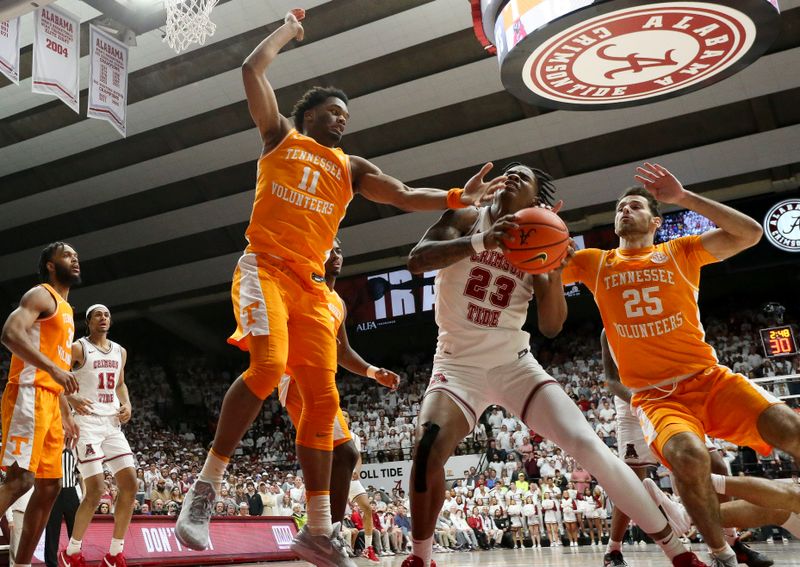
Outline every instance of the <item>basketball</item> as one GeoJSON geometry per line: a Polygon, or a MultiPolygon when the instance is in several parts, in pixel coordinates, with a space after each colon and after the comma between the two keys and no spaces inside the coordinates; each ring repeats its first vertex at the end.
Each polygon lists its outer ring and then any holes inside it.
{"type": "Polygon", "coordinates": [[[533,207],[519,211],[516,215],[516,223],[520,226],[509,233],[510,238],[504,239],[504,254],[510,263],[527,273],[536,274],[546,273],[558,267],[566,255],[569,244],[569,231],[563,220],[552,210],[540,207],[533,207]]]}

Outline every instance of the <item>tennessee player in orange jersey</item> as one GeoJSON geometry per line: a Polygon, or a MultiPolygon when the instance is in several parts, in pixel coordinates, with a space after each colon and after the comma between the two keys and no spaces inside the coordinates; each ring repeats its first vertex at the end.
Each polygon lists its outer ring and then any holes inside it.
{"type": "Polygon", "coordinates": [[[332,529],[329,493],[332,457],[334,419],[340,403],[335,384],[336,340],[326,297],[323,266],[346,208],[356,191],[368,199],[410,211],[461,208],[480,202],[505,181],[500,177],[487,184],[482,178],[492,167],[488,164],[461,189],[409,188],[365,159],[347,155],[338,147],[349,117],[346,94],[335,88],[312,87],[295,105],[291,120],[280,114],[275,94],[264,73],[286,43],[303,37],[304,10],[291,10],[283,25],[258,45],[243,63],[242,72],[249,110],[264,142],[258,165],[255,201],[246,234],[248,245],[236,268],[232,292],[237,328],[229,341],[250,353],[250,366],[226,393],[213,445],[197,482],[188,494],[176,526],[176,537],[190,549],[205,549],[208,544],[208,523],[215,494],[231,455],[259,412],[265,398],[274,390],[287,365],[291,367],[303,401],[303,412],[297,427],[297,453],[308,489],[308,538],[292,547],[299,556],[319,565],[353,565],[329,540],[332,529]]]}
{"type": "MultiPolygon", "coordinates": [[[[344,518],[348,500],[355,500],[364,514],[365,546],[363,556],[373,562],[378,561],[372,546],[372,518],[366,493],[358,480],[351,480],[361,457],[361,448],[358,439],[351,435],[343,410],[338,410],[334,430],[334,453],[330,487],[332,520],[339,522],[344,518]]],[[[340,241],[336,239],[325,266],[325,278],[329,293],[330,310],[337,330],[337,363],[354,374],[371,378],[391,390],[396,390],[400,383],[400,376],[392,371],[374,366],[365,361],[350,345],[344,322],[347,316],[346,306],[334,288],[336,279],[341,271],[343,259],[340,241]]],[[[302,415],[303,401],[294,379],[292,370],[288,367],[278,386],[279,398],[294,424],[298,423],[302,415]]]]}
{"type": "Polygon", "coordinates": [[[77,391],[79,385],[70,370],[72,341],[74,333],[73,311],[67,300],[70,288],[81,281],[77,252],[67,243],[55,242],[42,251],[39,261],[39,276],[42,283],[24,294],[18,307],[9,315],[2,329],[2,342],[12,353],[7,385],[2,396],[2,446],[0,456],[1,466],[8,467],[6,480],[0,488],[0,515],[33,486],[33,490],[24,518],[22,533],[16,555],[16,566],[30,564],[33,553],[46,525],[53,504],[59,493],[62,474],[61,457],[66,438],[68,446],[74,446],[80,432],[71,415],[64,393],[71,394],[77,391]]]}
{"type": "Polygon", "coordinates": [[[710,457],[704,443],[704,434],[742,445],[748,445],[766,455],[776,446],[800,460],[800,417],[764,390],[719,364],[713,348],[706,342],[697,304],[701,266],[728,258],[758,243],[763,233],[758,222],[729,207],[686,190],[670,172],[659,165],[647,164],[637,169],[636,179],[645,187],[628,189],[616,205],[615,228],[621,245],[612,251],[589,249],[578,251],[563,273],[563,282],[580,281],[590,288],[601,313],[610,350],[617,365],[622,383],[633,392],[632,401],[651,449],[672,469],[677,490],[713,554],[712,566],[736,566],[736,555],[721,535],[720,508],[711,481],[710,457]],[[700,236],[687,236],[654,246],[654,235],[662,222],[658,201],[690,209],[710,219],[719,227],[700,236]]]}

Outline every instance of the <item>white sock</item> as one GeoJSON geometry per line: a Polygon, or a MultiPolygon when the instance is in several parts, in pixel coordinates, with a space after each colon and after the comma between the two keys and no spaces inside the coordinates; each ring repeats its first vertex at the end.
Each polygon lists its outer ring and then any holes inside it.
{"type": "Polygon", "coordinates": [[[15,563],[15,567],[31,567],[31,564],[25,564],[15,563]]]}
{"type": "Polygon", "coordinates": [[[679,555],[687,551],[677,535],[672,531],[667,537],[661,540],[656,540],[656,542],[670,560],[679,555]]]}
{"type": "Polygon", "coordinates": [[[422,560],[423,567],[429,567],[431,558],[433,541],[433,536],[432,536],[424,540],[417,540],[412,538],[412,554],[418,557],[422,560]]]}
{"type": "Polygon", "coordinates": [[[330,496],[328,492],[321,494],[315,494],[307,497],[307,512],[308,518],[307,525],[311,534],[317,536],[329,536],[332,531],[332,522],[330,502],[330,496]]]}
{"type": "Polygon", "coordinates": [[[724,536],[727,543],[732,546],[738,538],[738,530],[735,528],[724,528],[723,531],[724,536]]]}
{"type": "Polygon", "coordinates": [[[217,493],[220,491],[221,485],[229,460],[217,454],[212,448],[209,452],[198,478],[203,481],[211,483],[217,493]]]}
{"type": "Polygon", "coordinates": [[[110,555],[115,556],[122,553],[124,545],[124,539],[116,539],[112,537],[109,552],[110,555]]]}
{"type": "Polygon", "coordinates": [[[606,550],[606,553],[610,553],[613,551],[620,551],[623,543],[609,539],[606,550]]]}
{"type": "Polygon", "coordinates": [[[715,549],[711,549],[712,556],[720,559],[724,561],[731,558],[731,557],[735,557],[735,554],[731,547],[726,543],[723,548],[715,549]]]}
{"type": "Polygon", "coordinates": [[[725,494],[726,480],[725,476],[720,475],[716,474],[712,474],[711,477],[712,484],[716,493],[723,495],[725,494]]]}
{"type": "Polygon", "coordinates": [[[75,538],[70,538],[69,543],[66,550],[66,555],[75,555],[81,551],[82,541],[74,539],[75,538]]]}
{"type": "Polygon", "coordinates": [[[796,538],[800,538],[800,516],[796,513],[791,513],[788,520],[781,526],[792,534],[796,538]]]}
{"type": "Polygon", "coordinates": [[[541,388],[536,394],[523,418],[528,427],[555,443],[566,453],[570,455],[595,477],[616,505],[648,534],[657,534],[668,526],[667,520],[653,501],[634,472],[610,451],[592,429],[578,407],[558,385],[548,385],[541,388]]]}

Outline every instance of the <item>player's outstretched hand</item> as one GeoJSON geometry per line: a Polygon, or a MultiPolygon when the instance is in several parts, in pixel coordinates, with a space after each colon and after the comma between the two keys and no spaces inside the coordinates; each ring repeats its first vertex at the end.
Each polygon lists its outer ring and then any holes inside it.
{"type": "Polygon", "coordinates": [[[64,435],[65,446],[70,449],[74,449],[76,446],[80,436],[80,430],[79,426],[71,415],[67,413],[62,413],[62,424],[64,435]]]}
{"type": "Polygon", "coordinates": [[[53,372],[50,373],[53,379],[64,388],[64,392],[67,396],[78,392],[79,387],[76,378],[72,372],[65,371],[59,368],[55,368],[53,372]]]}
{"type": "Polygon", "coordinates": [[[122,404],[119,410],[118,414],[118,418],[120,423],[124,424],[131,420],[132,410],[130,403],[125,403],[127,404],[122,404]]]}
{"type": "Polygon", "coordinates": [[[566,255],[561,263],[555,270],[559,275],[563,270],[569,263],[575,255],[576,251],[576,245],[573,239],[570,237],[566,255]]]}
{"type": "Polygon", "coordinates": [[[513,242],[514,238],[510,234],[512,230],[519,228],[514,215],[506,215],[497,219],[487,232],[484,233],[484,247],[487,249],[496,249],[501,246],[504,239],[507,239],[513,242]]]}
{"type": "Polygon", "coordinates": [[[677,204],[686,196],[687,192],[680,182],[674,175],[665,168],[658,164],[646,163],[636,169],[637,173],[634,177],[637,182],[641,183],[643,187],[649,191],[658,201],[669,204],[677,204]]]}
{"type": "Polygon", "coordinates": [[[376,371],[375,378],[377,382],[393,391],[398,388],[401,380],[399,375],[391,371],[384,368],[381,368],[376,371]]]}
{"type": "Polygon", "coordinates": [[[289,11],[285,17],[285,24],[295,28],[295,39],[301,42],[304,38],[304,28],[300,22],[304,20],[305,16],[305,10],[300,8],[296,8],[289,11]]]}
{"type": "Polygon", "coordinates": [[[493,164],[490,162],[485,164],[477,174],[470,178],[464,187],[463,193],[461,197],[462,203],[469,206],[480,206],[490,202],[495,192],[504,186],[507,176],[500,176],[488,182],[483,179],[493,167],[493,164]]]}
{"type": "Polygon", "coordinates": [[[84,397],[76,395],[67,395],[66,398],[72,408],[80,415],[89,415],[92,413],[93,405],[92,401],[84,397]]]}

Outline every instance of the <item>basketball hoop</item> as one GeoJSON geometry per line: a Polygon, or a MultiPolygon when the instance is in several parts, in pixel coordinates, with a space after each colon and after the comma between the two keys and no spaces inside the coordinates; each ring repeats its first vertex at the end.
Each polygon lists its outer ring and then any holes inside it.
{"type": "Polygon", "coordinates": [[[166,27],[164,41],[178,53],[186,49],[193,43],[204,44],[207,37],[214,34],[216,26],[210,19],[210,15],[219,0],[164,0],[167,16],[166,27]]]}

